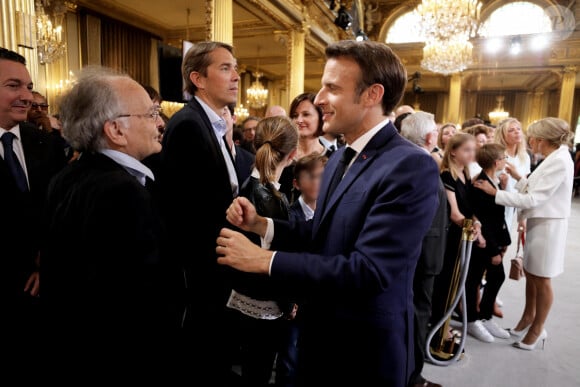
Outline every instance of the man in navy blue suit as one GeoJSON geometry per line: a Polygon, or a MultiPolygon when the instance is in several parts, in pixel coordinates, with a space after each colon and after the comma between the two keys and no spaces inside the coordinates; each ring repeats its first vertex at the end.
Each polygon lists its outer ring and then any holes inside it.
{"type": "Polygon", "coordinates": [[[400,136],[386,116],[399,102],[404,92],[407,76],[401,60],[383,43],[371,42],[341,41],[328,46],[321,88],[314,102],[323,110],[324,131],[344,135],[346,146],[339,149],[326,165],[314,219],[310,222],[283,222],[258,216],[253,206],[244,198],[236,198],[226,212],[230,224],[261,235],[266,244],[272,240],[285,248],[274,252],[258,247],[238,232],[224,228],[217,239],[218,262],[242,271],[267,274],[280,290],[293,298],[301,307],[303,323],[299,345],[298,374],[300,386],[343,385],[406,387],[414,367],[413,338],[413,278],[423,239],[432,221],[438,202],[438,176],[436,163],[428,154],[400,136]]]}

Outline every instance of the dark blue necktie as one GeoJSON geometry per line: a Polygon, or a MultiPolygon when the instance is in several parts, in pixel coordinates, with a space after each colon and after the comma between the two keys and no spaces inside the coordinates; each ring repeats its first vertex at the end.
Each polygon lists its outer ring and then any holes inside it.
{"type": "Polygon", "coordinates": [[[333,192],[336,188],[342,179],[346,171],[347,167],[357,152],[351,147],[346,147],[338,164],[334,174],[330,182],[329,187],[327,194],[327,200],[329,200],[333,192]]]}
{"type": "Polygon", "coordinates": [[[9,132],[5,132],[0,139],[3,145],[4,149],[4,160],[7,165],[9,170],[13,176],[15,180],[17,187],[23,192],[28,192],[28,185],[26,176],[24,171],[13,149],[13,141],[15,137],[14,133],[9,132]]]}

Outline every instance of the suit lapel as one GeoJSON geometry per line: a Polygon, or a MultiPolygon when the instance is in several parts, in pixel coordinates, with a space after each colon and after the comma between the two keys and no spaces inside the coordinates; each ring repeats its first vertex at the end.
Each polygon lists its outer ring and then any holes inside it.
{"type": "MultiPolygon", "coordinates": [[[[207,134],[210,140],[213,145],[213,149],[215,158],[214,159],[223,164],[223,168],[225,169],[227,175],[227,166],[225,162],[221,148],[216,136],[212,125],[208,117],[200,103],[199,103],[194,96],[189,102],[189,106],[198,113],[202,120],[207,130],[207,134]]],[[[239,171],[231,152],[226,145],[226,148],[233,163],[237,178],[240,185],[239,171]]],[[[228,176],[229,179],[229,173],[228,176]]]]}
{"type": "Polygon", "coordinates": [[[20,127],[20,132],[22,145],[30,189],[32,191],[36,185],[37,179],[42,168],[42,164],[40,162],[41,158],[39,157],[40,149],[43,143],[42,139],[39,138],[38,133],[35,133],[38,129],[29,126],[21,122],[20,127]]]}
{"type": "Polygon", "coordinates": [[[336,155],[332,159],[332,171],[325,172],[323,184],[322,188],[319,193],[319,198],[324,198],[317,208],[313,222],[313,234],[315,236],[321,225],[335,209],[339,201],[346,191],[372,163],[376,157],[382,150],[391,138],[397,134],[396,130],[390,122],[378,132],[358,155],[331,196],[327,198],[327,190],[332,177],[344,150],[343,146],[339,150],[335,151],[336,155]]]}

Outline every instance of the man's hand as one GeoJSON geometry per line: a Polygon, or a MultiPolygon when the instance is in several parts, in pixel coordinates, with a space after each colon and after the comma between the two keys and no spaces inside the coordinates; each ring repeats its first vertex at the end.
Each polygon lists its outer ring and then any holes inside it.
{"type": "Polygon", "coordinates": [[[33,297],[35,297],[39,295],[39,288],[40,284],[39,277],[39,272],[35,270],[29,277],[26,283],[24,288],[24,292],[28,292],[33,297]]]}
{"type": "Polygon", "coordinates": [[[273,252],[268,250],[263,249],[252,242],[242,234],[227,228],[223,228],[217,240],[216,252],[220,256],[217,263],[229,266],[241,271],[245,272],[265,274],[269,274],[270,263],[272,258],[273,252]]]}
{"type": "Polygon", "coordinates": [[[246,197],[236,197],[226,211],[226,219],[233,225],[245,231],[249,231],[264,237],[267,227],[267,219],[258,215],[254,206],[246,197]]]}
{"type": "Polygon", "coordinates": [[[501,264],[502,260],[502,255],[500,254],[497,255],[492,257],[491,260],[491,264],[496,266],[500,264],[501,264]]]}

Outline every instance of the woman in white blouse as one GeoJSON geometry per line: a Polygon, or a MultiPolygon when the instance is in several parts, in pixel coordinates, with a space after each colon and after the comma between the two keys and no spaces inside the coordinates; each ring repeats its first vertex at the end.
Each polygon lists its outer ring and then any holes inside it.
{"type": "Polygon", "coordinates": [[[533,152],[543,154],[545,159],[528,178],[520,173],[513,165],[506,167],[507,171],[517,182],[515,186],[516,192],[497,190],[487,182],[477,181],[474,186],[496,197],[497,204],[519,208],[519,219],[527,219],[527,238],[524,250],[524,267],[526,274],[526,303],[521,319],[510,333],[518,339],[514,346],[521,349],[533,350],[540,341],[544,342],[547,336],[544,325],[553,301],[553,294],[551,279],[564,271],[564,262],[566,238],[571,207],[573,176],[573,163],[569,153],[567,144],[573,135],[565,121],[557,118],[545,118],[532,124],[528,129],[529,142],[533,152]]]}
{"type": "MultiPolygon", "coordinates": [[[[530,157],[527,151],[525,136],[523,132],[521,123],[515,118],[507,118],[499,123],[494,135],[494,142],[503,145],[506,149],[507,163],[513,165],[519,176],[525,176],[529,174],[531,169],[531,162],[530,157]]],[[[506,206],[506,224],[511,233],[516,212],[516,208],[506,206]]],[[[508,192],[518,192],[515,188],[516,182],[513,176],[509,176],[506,184],[504,190],[508,192]]]]}

